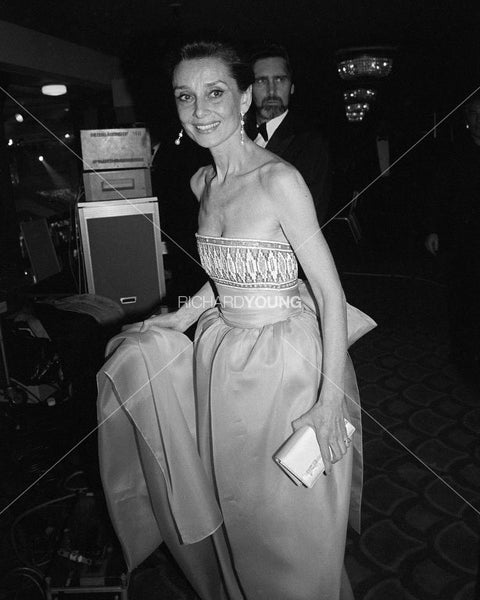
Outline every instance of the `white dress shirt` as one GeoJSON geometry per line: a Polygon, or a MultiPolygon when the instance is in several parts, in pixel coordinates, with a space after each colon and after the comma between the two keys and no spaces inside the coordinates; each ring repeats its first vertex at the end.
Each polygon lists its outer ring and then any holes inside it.
{"type": "MultiPolygon", "coordinates": [[[[288,113],[288,109],[280,115],[266,122],[266,128],[269,141],[276,130],[282,122],[288,113]]],[[[258,145],[265,148],[268,142],[264,140],[263,136],[259,132],[254,141],[258,145]]]]}

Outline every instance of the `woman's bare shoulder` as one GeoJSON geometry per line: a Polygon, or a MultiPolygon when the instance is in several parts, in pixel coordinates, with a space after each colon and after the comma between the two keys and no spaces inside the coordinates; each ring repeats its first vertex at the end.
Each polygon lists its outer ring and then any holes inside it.
{"type": "Polygon", "coordinates": [[[262,166],[261,185],[263,192],[263,197],[266,199],[272,213],[280,223],[297,221],[300,214],[305,216],[307,220],[316,221],[312,198],[308,188],[300,172],[291,164],[283,160],[273,160],[262,166]]]}
{"type": "Polygon", "coordinates": [[[194,193],[198,200],[200,200],[206,185],[207,181],[214,175],[214,171],[212,165],[207,165],[199,168],[194,175],[190,178],[190,186],[193,193],[194,193]]]}
{"type": "Polygon", "coordinates": [[[262,165],[259,170],[262,183],[269,191],[277,191],[280,189],[301,187],[305,185],[303,178],[299,171],[291,164],[278,157],[275,157],[262,165]]]}

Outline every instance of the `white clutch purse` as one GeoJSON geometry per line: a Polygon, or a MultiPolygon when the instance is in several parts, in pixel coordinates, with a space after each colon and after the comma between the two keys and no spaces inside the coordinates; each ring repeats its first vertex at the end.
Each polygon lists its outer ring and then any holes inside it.
{"type": "MultiPolygon", "coordinates": [[[[311,426],[303,426],[294,432],[280,448],[273,457],[275,461],[293,481],[297,485],[303,485],[309,488],[313,487],[318,478],[324,472],[324,466],[315,432],[311,426]]],[[[346,432],[349,439],[351,438],[356,428],[349,422],[345,419],[346,432]]]]}

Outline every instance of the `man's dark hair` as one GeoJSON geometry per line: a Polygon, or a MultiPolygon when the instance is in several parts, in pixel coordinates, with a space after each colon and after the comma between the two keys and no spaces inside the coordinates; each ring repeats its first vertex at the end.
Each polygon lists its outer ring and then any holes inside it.
{"type": "Polygon", "coordinates": [[[250,63],[253,67],[256,62],[261,59],[279,57],[284,59],[286,64],[287,71],[291,79],[293,78],[293,72],[291,64],[289,55],[286,49],[282,44],[273,43],[268,45],[260,47],[253,52],[250,57],[250,63]]]}

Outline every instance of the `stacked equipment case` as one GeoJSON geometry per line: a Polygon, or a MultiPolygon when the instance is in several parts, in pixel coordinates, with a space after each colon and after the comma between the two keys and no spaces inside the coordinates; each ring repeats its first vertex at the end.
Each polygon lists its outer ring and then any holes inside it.
{"type": "Polygon", "coordinates": [[[163,251],[157,198],[152,196],[150,169],[151,147],[148,132],[143,128],[88,130],[80,131],[84,173],[85,202],[79,203],[79,221],[88,293],[112,298],[121,305],[130,321],[143,319],[157,307],[165,295],[165,280],[163,262],[163,251]]]}

